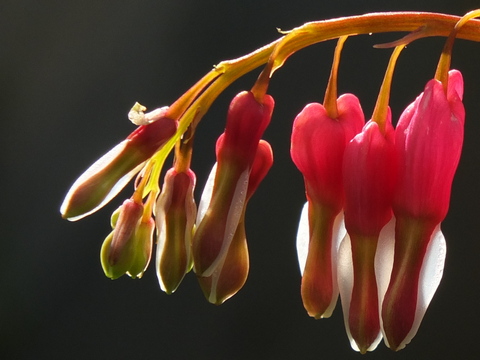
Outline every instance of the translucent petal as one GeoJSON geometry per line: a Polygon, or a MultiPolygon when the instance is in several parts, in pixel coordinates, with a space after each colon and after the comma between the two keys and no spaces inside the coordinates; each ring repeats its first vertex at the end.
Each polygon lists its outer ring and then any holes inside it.
{"type": "Polygon", "coordinates": [[[351,298],[353,286],[353,270],[351,246],[350,238],[347,233],[340,245],[338,256],[338,262],[337,273],[338,285],[340,294],[345,326],[346,332],[352,348],[356,351],[360,351],[351,335],[348,323],[351,298]]]}
{"type": "Polygon", "coordinates": [[[395,217],[391,217],[393,218],[384,226],[379,235],[375,259],[375,271],[377,284],[379,304],[381,305],[388,287],[393,266],[394,256],[395,232],[395,217]]]}
{"type": "Polygon", "coordinates": [[[200,202],[198,208],[196,222],[197,226],[201,222],[209,206],[211,200],[215,177],[217,167],[217,163],[215,163],[208,177],[204,188],[202,193],[200,202]]]}
{"type": "Polygon", "coordinates": [[[157,229],[157,239],[156,258],[156,262],[155,264],[157,276],[161,290],[167,293],[167,287],[164,282],[162,275],[160,271],[160,264],[163,254],[165,248],[166,236],[165,211],[166,208],[169,208],[171,200],[172,195],[172,191],[167,191],[166,186],[170,186],[170,183],[166,183],[162,192],[159,197],[157,201],[155,212],[156,225],[157,229]]]}
{"type": "Polygon", "coordinates": [[[309,233],[308,210],[308,202],[306,202],[303,207],[301,213],[298,230],[297,232],[296,243],[297,254],[301,275],[303,276],[307,258],[309,245],[309,233]]]}
{"type": "Polygon", "coordinates": [[[216,259],[212,263],[201,275],[207,277],[211,275],[221,260],[225,258],[240,220],[244,208],[250,169],[246,169],[243,173],[241,173],[237,182],[229,211],[226,220],[224,237],[220,251],[216,259]]]}
{"type": "MultiPolygon", "coordinates": [[[[305,268],[309,245],[310,236],[309,233],[308,208],[308,202],[306,202],[302,208],[296,240],[296,244],[297,254],[300,270],[302,277],[305,268]]],[[[332,264],[335,273],[337,255],[342,240],[346,234],[343,211],[338,214],[334,223],[332,235],[333,246],[332,247],[332,264]]]]}

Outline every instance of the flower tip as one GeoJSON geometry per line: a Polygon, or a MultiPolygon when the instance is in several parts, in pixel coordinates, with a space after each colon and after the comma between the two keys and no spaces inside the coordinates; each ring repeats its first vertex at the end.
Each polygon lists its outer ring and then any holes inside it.
{"type": "MultiPolygon", "coordinates": [[[[220,278],[221,274],[217,274],[213,276],[207,277],[196,276],[202,291],[207,301],[212,304],[217,306],[221,305],[236,294],[240,289],[243,285],[246,279],[240,282],[240,284],[234,284],[237,286],[230,286],[224,281],[220,278]]],[[[237,281],[233,279],[232,283],[237,281]]]]}
{"type": "Polygon", "coordinates": [[[384,341],[387,347],[396,352],[406,347],[406,346],[410,341],[407,342],[405,341],[408,334],[404,331],[403,332],[399,332],[387,334],[385,334],[384,339],[384,341]]]}
{"type": "Polygon", "coordinates": [[[125,273],[132,279],[140,279],[142,278],[144,273],[143,271],[139,273],[132,272],[132,273],[128,271],[125,273]]]}
{"type": "Polygon", "coordinates": [[[86,210],[84,206],[77,202],[72,201],[72,197],[66,197],[60,208],[60,212],[61,216],[64,220],[67,220],[72,222],[77,221],[91,214],[99,209],[99,207],[97,207],[92,210],[86,210]]]}
{"type": "Polygon", "coordinates": [[[60,208],[60,212],[62,219],[66,220],[70,220],[71,218],[68,213],[67,204],[66,205],[64,200],[60,208]]]}
{"type": "Polygon", "coordinates": [[[197,276],[197,279],[203,293],[207,301],[212,304],[218,306],[224,303],[230,296],[229,297],[225,297],[219,296],[218,295],[215,288],[214,279],[211,277],[205,277],[197,276]]]}
{"type": "Polygon", "coordinates": [[[62,218],[69,221],[76,221],[88,215],[89,214],[82,210],[83,208],[78,200],[71,195],[72,192],[70,191],[65,198],[60,208],[60,213],[62,218]]]}

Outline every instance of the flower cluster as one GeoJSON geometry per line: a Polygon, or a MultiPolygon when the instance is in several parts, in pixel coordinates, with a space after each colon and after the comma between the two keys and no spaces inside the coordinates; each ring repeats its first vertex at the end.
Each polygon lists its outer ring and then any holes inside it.
{"type": "Polygon", "coordinates": [[[347,331],[353,347],[363,352],[375,349],[383,334],[388,345],[395,350],[403,348],[413,337],[441,278],[445,256],[445,241],[440,230],[440,223],[447,213],[453,176],[459,160],[463,139],[464,110],[461,101],[463,84],[459,71],[450,71],[446,94],[441,82],[434,79],[427,84],[423,93],[403,113],[394,131],[389,112],[383,133],[377,122],[370,120],[354,135],[363,119],[357,99],[350,94],[338,98],[339,117],[331,119],[321,104],[309,104],[295,119],[292,137],[292,158],[304,177],[308,202],[303,211],[297,241],[302,278],[302,298],[306,309],[310,315],[317,318],[330,316],[340,292],[347,331]]]}
{"type": "MultiPolygon", "coordinates": [[[[214,304],[222,304],[242,288],[249,273],[249,259],[245,228],[246,205],[273,164],[272,148],[262,137],[272,117],[274,101],[267,91],[270,78],[292,53],[308,45],[331,38],[339,38],[324,102],[308,104],[294,120],[291,141],[291,157],[304,179],[307,202],[302,211],[297,238],[297,249],[301,275],[301,294],[304,306],[309,315],[317,319],[331,316],[340,296],[347,334],[354,349],[363,353],[374,350],[382,338],[392,350],[402,349],[414,336],[442,277],[447,244],[439,227],[448,210],[452,183],[462,148],[465,113],[462,102],[463,80],[460,71],[450,69],[450,55],[454,39],[480,11],[475,11],[462,18],[417,13],[373,14],[327,22],[309,23],[288,33],[278,41],[240,59],[222,62],[170,106],[145,113],[145,107],[136,103],[128,117],[138,128],[90,167],[72,186],[61,207],[62,217],[75,221],[94,212],[110,201],[136,176],[134,193],[111,216],[111,231],[101,247],[101,263],[106,276],[115,279],[125,274],[140,279],[148,267],[156,243],[155,266],[160,288],[169,295],[175,292],[185,276],[192,269],[207,300],[214,304]],[[395,46],[371,119],[366,122],[359,99],[351,94],[337,95],[336,85],[339,60],[348,25],[354,34],[381,31],[414,31],[402,39],[385,46],[395,46]],[[412,40],[433,35],[449,35],[434,78],[427,83],[423,91],[403,113],[394,128],[388,103],[391,82],[396,60],[404,46],[412,40]],[[191,167],[195,129],[215,98],[235,79],[264,63],[265,67],[251,90],[239,93],[229,105],[225,129],[216,142],[216,159],[197,208],[195,197],[196,176],[191,167]],[[174,149],[173,166],[163,174],[162,169],[168,155],[174,149]]],[[[465,37],[480,41],[480,24],[476,22],[465,37]]]]}

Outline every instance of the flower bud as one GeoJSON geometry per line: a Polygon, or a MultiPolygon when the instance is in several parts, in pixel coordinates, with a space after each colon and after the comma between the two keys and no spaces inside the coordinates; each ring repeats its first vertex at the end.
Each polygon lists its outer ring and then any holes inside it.
{"type": "Polygon", "coordinates": [[[74,183],[65,197],[60,210],[63,217],[72,221],[80,219],[96,211],[107,203],[118,194],[142,167],[144,162],[148,159],[176,133],[177,121],[163,117],[148,125],[140,126],[123,141],[108,152],[87,169],[74,183]]]}
{"type": "Polygon", "coordinates": [[[101,258],[102,266],[107,277],[115,279],[127,273],[131,278],[141,277],[150,260],[152,248],[152,238],[154,227],[153,219],[149,218],[146,222],[142,221],[144,206],[129,199],[122,204],[118,213],[118,218],[116,221],[116,211],[112,217],[112,223],[115,229],[107,237],[102,245],[101,254],[101,258]]]}
{"type": "Polygon", "coordinates": [[[193,195],[196,179],[195,174],[190,169],[186,172],[178,172],[174,169],[170,169],[165,176],[163,189],[157,201],[156,210],[155,209],[158,237],[156,255],[156,265],[157,275],[161,289],[170,295],[177,289],[185,274],[190,271],[192,266],[191,249],[191,243],[196,214],[196,207],[193,195]]]}
{"type": "Polygon", "coordinates": [[[211,199],[205,214],[197,224],[192,247],[194,262],[194,268],[197,275],[207,277],[211,275],[220,261],[226,254],[234,235],[243,211],[249,176],[259,141],[270,120],[273,111],[274,101],[269,95],[265,95],[261,104],[257,101],[251,92],[242,92],[233,99],[228,112],[226,128],[223,139],[217,150],[217,164],[211,199]]]}
{"type": "MultiPolygon", "coordinates": [[[[209,302],[219,305],[237,293],[243,286],[247,278],[249,270],[249,260],[248,249],[245,230],[245,213],[247,203],[273,164],[273,154],[270,146],[265,140],[260,140],[250,174],[248,182],[248,186],[244,206],[241,217],[230,245],[226,254],[210,276],[197,276],[200,285],[205,295],[209,302]]],[[[223,140],[223,135],[217,143],[217,144],[223,140]]],[[[213,170],[211,175],[215,173],[213,170]]]]}

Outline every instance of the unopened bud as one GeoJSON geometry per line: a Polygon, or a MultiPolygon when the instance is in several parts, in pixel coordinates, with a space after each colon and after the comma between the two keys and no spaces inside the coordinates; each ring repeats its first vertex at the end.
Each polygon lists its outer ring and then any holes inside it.
{"type": "Polygon", "coordinates": [[[164,117],[149,125],[140,126],[123,141],[98,160],[83,173],[75,182],[67,194],[60,210],[63,217],[72,221],[80,219],[96,211],[107,203],[118,194],[142,167],[144,162],[148,159],[176,133],[177,121],[164,117]]]}
{"type": "Polygon", "coordinates": [[[190,271],[192,266],[191,247],[191,243],[196,214],[196,207],[193,196],[196,178],[194,173],[190,169],[186,172],[178,172],[174,169],[170,169],[165,176],[164,184],[162,192],[158,199],[155,211],[158,235],[158,242],[156,256],[156,263],[157,275],[161,289],[170,295],[177,289],[185,274],[190,271]]]}
{"type": "Polygon", "coordinates": [[[117,211],[112,217],[112,223],[115,227],[111,234],[106,238],[102,246],[101,253],[101,258],[102,266],[107,277],[115,279],[127,273],[131,278],[141,277],[150,260],[152,248],[152,238],[154,227],[154,222],[151,218],[145,222],[142,221],[143,211],[143,205],[135,202],[130,199],[124,202],[120,209],[117,220],[115,220],[117,211]]]}

